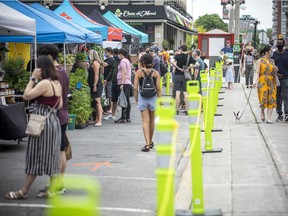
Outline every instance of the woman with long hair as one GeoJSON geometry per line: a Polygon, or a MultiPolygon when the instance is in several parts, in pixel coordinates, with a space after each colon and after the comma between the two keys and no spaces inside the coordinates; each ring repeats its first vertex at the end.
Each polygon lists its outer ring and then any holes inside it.
{"type": "Polygon", "coordinates": [[[270,124],[272,124],[271,118],[273,110],[276,106],[276,83],[275,76],[278,70],[277,66],[275,66],[275,64],[274,60],[270,58],[270,55],[272,51],[270,46],[266,45],[263,49],[260,50],[260,55],[264,55],[257,61],[256,68],[256,77],[254,86],[257,87],[258,93],[259,104],[261,109],[261,112],[260,117],[261,121],[265,122],[265,110],[267,107],[267,118],[266,122],[270,124]]]}
{"type": "Polygon", "coordinates": [[[125,96],[128,104],[126,108],[122,107],[122,111],[121,116],[118,120],[115,121],[115,123],[123,123],[127,122],[129,123],[131,122],[130,115],[131,108],[130,97],[130,91],[132,86],[131,77],[132,70],[130,56],[125,49],[121,48],[118,53],[118,56],[120,60],[120,63],[118,67],[117,80],[117,84],[119,95],[121,91],[124,91],[125,96]]]}
{"type": "Polygon", "coordinates": [[[142,151],[147,152],[154,147],[153,139],[154,129],[155,116],[154,111],[155,113],[155,108],[156,98],[161,96],[160,83],[160,77],[159,72],[152,68],[153,57],[149,54],[145,54],[141,57],[140,61],[143,68],[139,69],[136,73],[134,83],[134,95],[137,106],[141,113],[143,131],[146,145],[142,149],[142,151]],[[156,93],[155,95],[150,95],[151,97],[141,95],[140,90],[144,91],[143,90],[143,84],[145,76],[151,76],[153,80],[156,93]]]}
{"type": "Polygon", "coordinates": [[[28,143],[27,147],[25,168],[26,178],[23,185],[19,191],[15,192],[9,192],[4,196],[8,199],[25,199],[31,186],[38,175],[48,175],[51,179],[60,173],[60,155],[61,133],[61,129],[56,110],[61,108],[63,103],[62,100],[62,91],[57,71],[56,73],[54,64],[50,57],[46,56],[42,56],[37,59],[37,68],[35,68],[24,92],[23,98],[26,100],[36,99],[36,104],[33,113],[38,115],[47,116],[47,115],[55,105],[55,110],[49,114],[46,120],[44,129],[39,137],[33,136],[28,136],[28,143]],[[36,79],[39,82],[36,84],[36,79]]]}
{"type": "Polygon", "coordinates": [[[101,99],[103,88],[103,84],[101,80],[100,76],[103,72],[103,68],[102,66],[103,62],[100,58],[97,52],[97,51],[92,49],[89,53],[90,66],[88,70],[88,84],[90,88],[90,91],[92,99],[92,105],[95,110],[93,113],[93,117],[95,121],[95,127],[101,127],[102,125],[102,119],[103,111],[101,103],[101,99]]]}

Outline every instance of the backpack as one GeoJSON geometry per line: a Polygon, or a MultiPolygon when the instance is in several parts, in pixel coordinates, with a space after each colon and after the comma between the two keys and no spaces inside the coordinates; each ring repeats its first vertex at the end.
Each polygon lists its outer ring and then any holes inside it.
{"type": "Polygon", "coordinates": [[[252,56],[247,55],[246,58],[246,65],[253,65],[254,57],[252,56]]]}
{"type": "Polygon", "coordinates": [[[160,61],[160,74],[162,78],[168,71],[168,66],[166,62],[164,62],[161,58],[160,61]]]}
{"type": "Polygon", "coordinates": [[[145,98],[151,98],[155,96],[156,96],[156,91],[157,93],[156,86],[153,79],[152,74],[154,71],[153,69],[150,74],[147,75],[144,69],[143,68],[144,77],[142,83],[142,84],[139,89],[140,95],[145,98]]]}

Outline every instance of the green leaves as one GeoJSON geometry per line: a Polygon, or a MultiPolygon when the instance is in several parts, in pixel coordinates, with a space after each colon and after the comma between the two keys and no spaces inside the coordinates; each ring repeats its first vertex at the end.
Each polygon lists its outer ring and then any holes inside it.
{"type": "Polygon", "coordinates": [[[217,28],[227,32],[228,30],[228,25],[220,18],[218,14],[205,14],[207,15],[200,16],[195,22],[196,26],[201,26],[208,31],[212,30],[217,28]]]}

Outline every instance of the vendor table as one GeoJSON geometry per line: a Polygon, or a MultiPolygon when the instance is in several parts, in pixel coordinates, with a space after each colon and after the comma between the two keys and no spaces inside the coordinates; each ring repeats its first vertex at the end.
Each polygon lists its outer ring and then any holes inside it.
{"type": "Polygon", "coordinates": [[[6,106],[0,106],[0,139],[7,140],[13,140],[20,139],[27,136],[25,132],[26,130],[27,122],[27,118],[25,112],[25,106],[23,102],[19,102],[19,103],[10,104],[6,106]]]}

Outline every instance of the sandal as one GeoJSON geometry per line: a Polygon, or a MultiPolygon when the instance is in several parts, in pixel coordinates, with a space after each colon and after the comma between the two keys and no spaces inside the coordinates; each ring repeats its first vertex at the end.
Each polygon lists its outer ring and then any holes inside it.
{"type": "Polygon", "coordinates": [[[51,197],[55,195],[55,193],[52,193],[48,190],[44,192],[39,192],[36,197],[39,198],[47,198],[51,197]]]}
{"type": "Polygon", "coordinates": [[[146,145],[140,150],[144,152],[149,152],[150,150],[150,145],[146,145]]]}
{"type": "Polygon", "coordinates": [[[27,193],[25,196],[21,190],[18,191],[18,192],[10,192],[6,194],[5,195],[6,199],[12,200],[25,199],[27,198],[27,193]],[[19,194],[17,195],[16,193],[17,193],[19,194]]]}
{"type": "Polygon", "coordinates": [[[153,149],[154,145],[154,144],[153,140],[149,146],[150,149],[153,149]]]}

